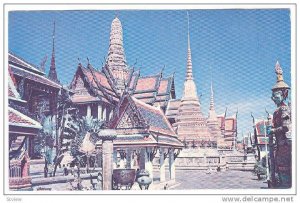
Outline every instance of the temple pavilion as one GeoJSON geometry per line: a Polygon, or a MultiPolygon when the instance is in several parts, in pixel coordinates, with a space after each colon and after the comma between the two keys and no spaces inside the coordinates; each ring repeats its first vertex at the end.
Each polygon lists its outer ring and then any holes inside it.
{"type": "MultiPolygon", "coordinates": [[[[111,129],[115,129],[117,133],[117,137],[114,141],[114,168],[134,168],[145,169],[149,171],[152,178],[153,176],[153,159],[159,150],[161,169],[160,181],[165,181],[165,159],[169,157],[170,180],[175,178],[175,159],[183,147],[182,143],[177,137],[177,135],[165,115],[165,111],[169,100],[175,98],[174,74],[164,77],[162,70],[154,75],[142,76],[139,71],[127,64],[123,44],[123,34],[122,25],[118,17],[115,17],[111,25],[110,39],[107,58],[104,66],[99,69],[94,67],[88,62],[86,66],[79,63],[76,71],[70,86],[71,91],[74,93],[71,98],[73,102],[78,108],[81,116],[91,116],[100,120],[106,121],[106,125],[111,129]]],[[[95,148],[101,148],[101,143],[97,143],[95,148]]]]}
{"type": "Polygon", "coordinates": [[[105,65],[99,70],[93,67],[89,62],[85,67],[80,62],[70,85],[70,89],[75,93],[72,97],[72,101],[77,105],[80,110],[80,114],[90,116],[103,120],[108,120],[112,117],[113,111],[125,89],[132,96],[150,105],[158,106],[159,105],[163,111],[165,111],[169,100],[175,98],[174,74],[166,77],[163,75],[162,71],[156,74],[147,76],[141,76],[140,70],[135,70],[135,68],[130,66],[126,63],[125,52],[123,46],[123,34],[121,22],[116,16],[111,25],[110,40],[108,54],[105,65]]]}

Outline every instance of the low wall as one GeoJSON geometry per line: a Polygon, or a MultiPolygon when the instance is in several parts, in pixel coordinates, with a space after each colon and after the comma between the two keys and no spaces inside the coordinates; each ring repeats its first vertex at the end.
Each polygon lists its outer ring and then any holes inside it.
{"type": "MultiPolygon", "coordinates": [[[[42,178],[38,178],[32,179],[32,186],[49,185],[49,184],[64,183],[71,182],[78,178],[71,175],[68,176],[60,176],[52,177],[42,178]]],[[[98,173],[97,172],[93,172],[95,173],[85,174],[80,175],[80,178],[84,180],[87,179],[96,179],[98,175],[98,173]]]]}
{"type": "MultiPolygon", "coordinates": [[[[255,163],[254,155],[250,154],[246,155],[240,152],[232,152],[234,151],[223,153],[218,154],[218,151],[214,150],[208,150],[204,152],[204,149],[203,151],[195,149],[190,149],[186,150],[184,149],[178,156],[175,161],[176,170],[215,170],[219,167],[220,170],[230,170],[253,171],[255,163]]],[[[156,156],[153,161],[153,166],[154,170],[159,170],[160,165],[158,156],[156,156]]],[[[166,168],[168,168],[168,157],[165,161],[166,168]]]]}

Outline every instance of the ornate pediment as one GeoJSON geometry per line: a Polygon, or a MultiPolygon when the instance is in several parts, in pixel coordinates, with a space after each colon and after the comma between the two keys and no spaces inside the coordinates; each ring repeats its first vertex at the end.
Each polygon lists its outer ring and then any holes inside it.
{"type": "Polygon", "coordinates": [[[138,112],[130,105],[128,105],[117,126],[117,129],[135,128],[143,128],[146,126],[142,123],[144,122],[139,118],[138,112]]]}
{"type": "Polygon", "coordinates": [[[91,93],[91,89],[89,89],[87,85],[86,86],[82,75],[78,74],[79,75],[75,76],[76,78],[72,88],[76,96],[95,96],[91,93]]]}

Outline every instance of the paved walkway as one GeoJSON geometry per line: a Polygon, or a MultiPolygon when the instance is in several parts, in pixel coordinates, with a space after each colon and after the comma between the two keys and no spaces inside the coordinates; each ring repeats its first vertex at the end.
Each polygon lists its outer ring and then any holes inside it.
{"type": "Polygon", "coordinates": [[[251,173],[253,172],[245,171],[233,171],[211,172],[211,174],[207,174],[205,171],[189,170],[180,170],[176,172],[176,182],[180,184],[178,186],[171,188],[176,190],[197,189],[258,189],[267,188],[267,183],[263,180],[258,180],[256,176],[251,173]]]}
{"type": "MultiPolygon", "coordinates": [[[[258,180],[256,176],[251,173],[253,172],[245,171],[231,171],[233,170],[219,172],[213,171],[209,174],[202,170],[176,170],[176,183],[168,184],[168,189],[173,190],[182,190],[205,189],[258,189],[267,188],[267,183],[263,180],[258,180]]],[[[70,183],[54,183],[54,184],[35,186],[32,190],[40,190],[63,191],[67,191],[72,189],[70,183]]],[[[152,184],[150,185],[149,190],[155,190],[164,188],[159,181],[159,171],[154,171],[154,179],[152,184]]],[[[83,180],[82,184],[86,188],[91,188],[90,180],[83,180]]],[[[140,190],[136,183],[132,188],[132,190],[140,190]]],[[[166,181],[169,181],[169,174],[166,170],[166,181]]],[[[37,177],[33,178],[36,179],[37,177]]]]}

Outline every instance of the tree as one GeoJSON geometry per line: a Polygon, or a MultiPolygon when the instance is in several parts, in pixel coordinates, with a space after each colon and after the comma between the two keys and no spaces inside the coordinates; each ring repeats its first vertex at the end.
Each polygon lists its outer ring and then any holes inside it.
{"type": "MultiPolygon", "coordinates": [[[[46,113],[46,110],[48,105],[46,100],[45,99],[41,99],[37,104],[37,110],[36,119],[42,124],[42,128],[39,132],[37,136],[34,140],[34,157],[39,158],[44,157],[46,153],[47,155],[48,153],[48,157],[50,156],[49,151],[50,150],[51,152],[54,146],[53,131],[55,128],[55,126],[52,121],[52,116],[46,113]]],[[[47,161],[52,162],[52,159],[47,161]]]]}
{"type": "MultiPolygon", "coordinates": [[[[98,134],[103,126],[104,122],[95,118],[86,116],[80,119],[78,123],[78,127],[77,133],[75,137],[72,141],[70,146],[71,148],[71,154],[75,157],[76,157],[77,162],[81,163],[82,166],[85,163],[87,166],[89,162],[88,151],[88,149],[82,149],[85,148],[83,145],[88,143],[83,143],[84,141],[88,141],[84,139],[87,138],[89,139],[87,140],[95,145],[96,141],[97,141],[96,134],[98,134]],[[83,161],[82,156],[82,155],[86,155],[86,157],[83,161]]],[[[93,151],[96,149],[90,149],[93,151]]]]}
{"type": "MultiPolygon", "coordinates": [[[[54,133],[55,125],[52,121],[52,116],[50,115],[48,116],[43,118],[42,124],[42,128],[39,132],[35,140],[34,151],[34,156],[37,157],[41,158],[43,157],[45,161],[45,165],[44,167],[45,171],[48,171],[48,165],[51,165],[53,162],[53,158],[54,140],[55,142],[53,131],[54,133]]],[[[45,174],[45,178],[47,176],[46,172],[45,174]]]]}
{"type": "Polygon", "coordinates": [[[78,109],[74,105],[71,100],[70,93],[67,89],[62,89],[59,95],[58,100],[58,113],[57,124],[59,140],[57,148],[58,148],[56,157],[55,158],[55,165],[53,174],[55,177],[55,173],[57,168],[63,158],[63,153],[70,150],[71,151],[71,155],[75,158],[75,162],[81,165],[85,165],[84,164],[87,160],[82,159],[82,155],[85,153],[80,152],[80,147],[84,138],[88,131],[91,135],[91,141],[95,143],[96,142],[96,138],[95,134],[97,134],[103,126],[104,122],[93,118],[94,117],[80,117],[78,109]]]}
{"type": "Polygon", "coordinates": [[[68,147],[70,143],[70,140],[74,139],[76,136],[77,130],[79,129],[78,124],[78,110],[74,105],[71,99],[70,95],[70,91],[67,89],[62,88],[58,96],[57,109],[57,121],[56,119],[57,125],[56,124],[57,130],[57,151],[55,159],[55,164],[53,174],[54,177],[56,172],[57,167],[60,163],[63,158],[63,153],[68,150],[68,147]]]}

